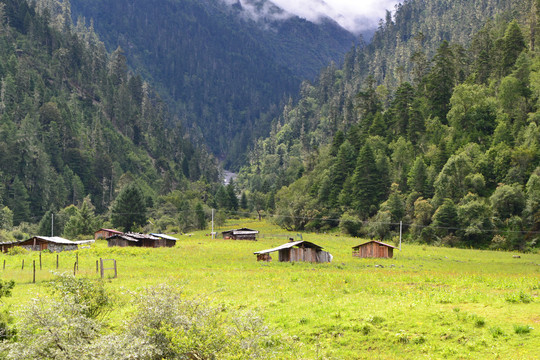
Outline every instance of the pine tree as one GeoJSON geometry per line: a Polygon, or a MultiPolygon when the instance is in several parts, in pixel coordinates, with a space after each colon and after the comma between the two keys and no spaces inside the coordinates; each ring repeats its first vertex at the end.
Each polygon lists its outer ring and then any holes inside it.
{"type": "Polygon", "coordinates": [[[518,23],[514,20],[508,25],[503,38],[502,47],[502,75],[508,75],[511,71],[520,53],[524,50],[526,46],[524,38],[518,23]]]}
{"type": "Polygon", "coordinates": [[[392,120],[393,132],[398,136],[405,135],[409,124],[410,112],[410,108],[414,98],[414,90],[411,84],[407,82],[405,82],[400,85],[396,91],[395,97],[391,105],[392,120]]]}
{"type": "Polygon", "coordinates": [[[369,217],[371,215],[375,212],[378,201],[379,184],[380,178],[376,167],[374,154],[369,144],[365,144],[359,153],[355,170],[352,179],[352,190],[353,206],[363,218],[369,217]]]}
{"type": "Polygon", "coordinates": [[[427,182],[428,178],[426,165],[422,157],[418,156],[415,161],[408,174],[407,184],[410,190],[417,192],[421,196],[427,196],[427,182]]]}
{"type": "Polygon", "coordinates": [[[443,201],[442,205],[438,208],[434,214],[432,219],[434,228],[438,234],[445,235],[450,233],[453,234],[457,230],[458,224],[458,217],[457,208],[455,204],[452,200],[447,198],[443,201]]]}
{"type": "Polygon", "coordinates": [[[339,149],[337,157],[331,169],[329,177],[329,183],[328,204],[332,207],[337,204],[339,195],[348,176],[350,176],[354,170],[356,160],[354,147],[350,144],[349,140],[345,140],[339,149]]]}
{"type": "Polygon", "coordinates": [[[432,68],[427,78],[427,97],[431,106],[431,111],[433,116],[437,116],[445,124],[446,116],[449,110],[449,104],[455,82],[455,69],[454,65],[453,54],[449,44],[447,41],[443,41],[437,50],[436,54],[432,60],[432,68]]]}
{"type": "Polygon", "coordinates": [[[207,225],[206,216],[204,211],[203,206],[199,201],[195,207],[196,228],[199,230],[203,230],[205,229],[207,225]]]}
{"type": "Polygon", "coordinates": [[[13,212],[13,224],[18,225],[22,222],[30,220],[30,201],[27,190],[17,175],[13,181],[11,185],[10,191],[10,195],[8,199],[8,206],[13,212]]]}
{"type": "Polygon", "coordinates": [[[131,183],[124,187],[119,194],[111,210],[111,220],[114,226],[122,228],[127,232],[132,230],[135,226],[143,226],[147,223],[146,204],[143,193],[135,184],[131,183]]]}

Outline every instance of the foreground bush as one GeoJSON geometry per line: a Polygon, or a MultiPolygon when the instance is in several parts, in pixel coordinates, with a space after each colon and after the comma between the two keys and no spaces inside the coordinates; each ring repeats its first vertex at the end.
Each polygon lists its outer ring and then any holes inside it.
{"type": "MultiPolygon", "coordinates": [[[[24,307],[18,314],[17,340],[0,344],[0,357],[7,359],[137,359],[146,360],[179,359],[267,359],[276,357],[275,351],[282,345],[282,339],[271,331],[258,316],[252,313],[231,311],[221,307],[212,306],[205,301],[184,299],[181,292],[169,286],[162,286],[146,289],[142,293],[133,295],[134,312],[117,333],[105,333],[104,323],[96,315],[96,299],[89,295],[95,290],[99,298],[110,299],[109,294],[100,293],[102,286],[63,275],[52,282],[56,296],[38,297],[24,307]]],[[[102,309],[110,304],[106,302],[97,308],[102,309]]]]}

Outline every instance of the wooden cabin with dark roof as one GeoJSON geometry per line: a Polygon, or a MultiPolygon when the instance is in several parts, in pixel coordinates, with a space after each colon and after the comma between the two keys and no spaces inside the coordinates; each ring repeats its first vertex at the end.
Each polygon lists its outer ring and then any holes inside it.
{"type": "Polygon", "coordinates": [[[222,232],[223,238],[223,239],[242,240],[249,240],[256,241],[257,239],[257,235],[259,231],[251,229],[245,228],[240,228],[242,229],[237,229],[225,231],[222,232]]]}
{"type": "Polygon", "coordinates": [[[102,239],[106,239],[114,235],[119,235],[124,233],[118,230],[101,228],[102,229],[100,229],[94,233],[94,240],[102,239]]]}
{"type": "Polygon", "coordinates": [[[278,251],[279,261],[282,262],[296,262],[298,261],[322,263],[327,262],[331,262],[333,257],[330,253],[323,251],[321,246],[315,244],[307,241],[294,241],[282,245],[275,248],[254,252],[258,261],[271,261],[270,253],[278,251]]]}
{"type": "Polygon", "coordinates": [[[165,239],[161,237],[155,236],[151,234],[131,233],[124,233],[120,234],[116,234],[107,238],[108,246],[111,247],[115,246],[126,247],[150,247],[154,248],[161,247],[173,247],[176,243],[176,239],[165,239]]]}
{"type": "Polygon", "coordinates": [[[37,251],[48,250],[52,252],[56,252],[76,250],[78,249],[78,243],[64,238],[58,237],[35,236],[26,240],[16,241],[5,243],[0,244],[1,246],[2,252],[7,252],[9,248],[17,246],[24,248],[30,251],[37,251]]]}
{"type": "Polygon", "coordinates": [[[355,257],[366,258],[393,258],[393,251],[396,247],[379,241],[371,240],[371,241],[352,247],[353,251],[352,255],[355,257]]]}

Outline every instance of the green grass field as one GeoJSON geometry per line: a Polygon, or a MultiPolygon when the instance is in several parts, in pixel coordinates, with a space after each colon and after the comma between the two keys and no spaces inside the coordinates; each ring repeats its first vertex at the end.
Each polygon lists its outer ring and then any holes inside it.
{"type": "MultiPolygon", "coordinates": [[[[302,234],[304,239],[322,246],[334,256],[332,264],[258,262],[252,252],[280,245],[288,240],[283,237],[267,237],[287,232],[267,223],[250,220],[237,220],[228,224],[227,228],[248,226],[259,230],[266,236],[255,242],[213,239],[199,231],[190,236],[180,235],[176,247],[155,249],[125,248],[108,248],[104,240],[79,251],[79,276],[97,277],[96,260],[100,258],[117,259],[118,279],[107,279],[107,287],[118,295],[118,304],[108,320],[112,332],[129,310],[125,305],[129,290],[137,290],[153,284],[169,283],[181,286],[186,297],[205,297],[214,303],[233,308],[254,310],[263,315],[269,325],[283,333],[293,346],[281,355],[287,359],[540,359],[540,254],[519,254],[521,258],[513,258],[514,253],[444,248],[404,244],[401,252],[395,251],[393,259],[358,259],[351,256],[351,247],[364,241],[338,235],[302,234]]],[[[1,255],[0,261],[7,260],[1,278],[16,280],[13,297],[4,299],[4,305],[14,310],[37,295],[46,293],[46,280],[53,277],[56,266],[56,254],[42,254],[42,270],[39,270],[39,254],[1,255]],[[32,283],[32,260],[37,264],[36,284],[32,283]],[[22,259],[26,260],[25,269],[21,270],[22,259]]],[[[60,272],[73,272],[75,252],[60,253],[60,272]]]]}

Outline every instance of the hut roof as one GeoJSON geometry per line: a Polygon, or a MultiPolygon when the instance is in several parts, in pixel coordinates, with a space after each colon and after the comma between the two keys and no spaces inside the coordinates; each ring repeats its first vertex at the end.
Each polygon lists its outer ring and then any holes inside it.
{"type": "Polygon", "coordinates": [[[161,238],[163,239],[176,241],[177,239],[171,236],[164,234],[154,233],[150,233],[150,235],[161,238]]]}
{"type": "Polygon", "coordinates": [[[258,234],[259,232],[259,231],[247,228],[239,228],[241,229],[236,229],[224,231],[221,233],[230,233],[234,235],[243,235],[258,234]]]}
{"type": "Polygon", "coordinates": [[[306,241],[297,241],[295,242],[290,242],[279,246],[275,248],[254,252],[254,254],[264,254],[273,252],[285,249],[295,247],[293,246],[303,247],[310,248],[314,248],[318,250],[322,250],[322,247],[310,242],[306,241]]]}
{"type": "Polygon", "coordinates": [[[118,237],[128,241],[138,242],[138,241],[147,239],[150,240],[158,240],[161,238],[152,235],[147,234],[135,233],[119,233],[121,234],[116,234],[106,238],[108,239],[106,240],[118,237]]]}
{"type": "Polygon", "coordinates": [[[117,230],[111,229],[102,228],[98,230],[97,229],[96,233],[100,231],[105,231],[116,234],[122,234],[122,232],[117,230]]]}
{"type": "Polygon", "coordinates": [[[58,244],[72,244],[70,245],[76,244],[76,243],[70,240],[63,238],[59,237],[35,236],[23,241],[26,241],[34,239],[34,238],[58,244]]]}
{"type": "Polygon", "coordinates": [[[395,249],[397,249],[397,247],[379,241],[373,240],[372,240],[365,243],[352,247],[353,249],[357,249],[361,247],[362,246],[366,245],[370,243],[376,243],[383,246],[389,247],[395,249]]]}

